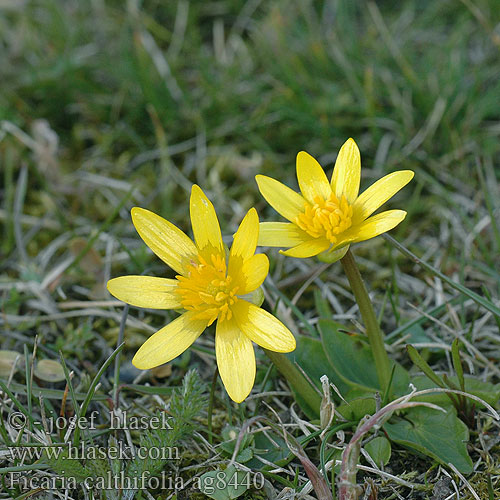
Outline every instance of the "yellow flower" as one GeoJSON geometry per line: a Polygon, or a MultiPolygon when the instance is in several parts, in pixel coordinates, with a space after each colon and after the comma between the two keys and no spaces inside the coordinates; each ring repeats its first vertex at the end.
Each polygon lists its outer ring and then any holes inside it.
{"type": "Polygon", "coordinates": [[[267,349],[278,352],[289,352],[294,350],[296,345],[293,335],[282,323],[269,313],[245,299],[246,295],[260,287],[268,273],[269,263],[265,254],[255,254],[259,230],[259,220],[255,209],[250,209],[237,229],[228,258],[223,244],[219,223],[213,205],[198,186],[194,185],[191,192],[190,205],[190,215],[195,242],[170,222],[147,210],[135,207],[131,212],[134,225],[140,236],[156,255],[179,274],[175,279],[141,276],[127,276],[111,279],[107,286],[110,293],[117,298],[134,306],[157,309],[184,309],[183,314],[151,336],[141,347],[131,362],[139,369],[149,369],[170,361],[186,350],[210,324],[217,320],[215,342],[217,363],[222,380],[230,398],[239,403],[247,397],[254,384],[256,366],[252,341],[267,349]]]}
{"type": "Polygon", "coordinates": [[[283,247],[293,247],[280,252],[288,256],[303,258],[319,255],[320,259],[329,262],[333,262],[343,257],[351,244],[369,239],[393,228],[405,218],[406,212],[402,210],[390,210],[371,216],[376,210],[410,181],[415,173],[409,170],[397,171],[383,177],[358,196],[361,166],[359,149],[352,138],[344,143],[338,155],[330,183],[321,165],[305,151],[298,152],[296,168],[301,195],[281,183],[267,176],[257,175],[256,178],[261,194],[274,209],[290,222],[261,222],[258,244],[262,246],[283,247]]]}

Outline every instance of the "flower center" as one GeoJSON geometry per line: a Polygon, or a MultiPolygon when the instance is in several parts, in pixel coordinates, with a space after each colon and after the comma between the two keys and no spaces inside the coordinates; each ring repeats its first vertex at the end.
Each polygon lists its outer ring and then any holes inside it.
{"type": "Polygon", "coordinates": [[[233,285],[231,276],[226,276],[226,266],[225,259],[219,255],[212,255],[209,263],[202,256],[198,256],[199,263],[193,262],[187,266],[187,276],[176,276],[178,281],[177,292],[180,296],[182,307],[187,310],[195,312],[195,318],[208,320],[209,325],[218,318],[221,320],[230,319],[232,315],[231,306],[238,301],[236,294],[238,287],[233,285]]]}
{"type": "Polygon", "coordinates": [[[305,210],[295,218],[295,223],[303,230],[313,237],[325,237],[333,244],[337,243],[338,235],[350,227],[352,223],[353,210],[343,194],[340,201],[332,191],[328,199],[317,196],[314,199],[314,204],[306,203],[305,210]]]}

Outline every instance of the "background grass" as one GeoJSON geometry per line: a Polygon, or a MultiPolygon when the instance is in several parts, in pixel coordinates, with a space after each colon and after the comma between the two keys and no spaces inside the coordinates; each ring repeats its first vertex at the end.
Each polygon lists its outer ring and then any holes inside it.
{"type": "MultiPolygon", "coordinates": [[[[362,188],[395,169],[414,169],[416,179],[386,206],[407,209],[408,217],[392,234],[445,274],[497,302],[500,290],[499,168],[500,156],[500,13],[496,0],[371,2],[258,0],[109,2],[50,0],[0,3],[0,65],[2,77],[0,97],[1,238],[0,285],[2,307],[0,348],[21,350],[23,342],[31,348],[38,333],[42,356],[56,359],[60,349],[85,387],[85,374],[94,375],[115,346],[121,309],[101,303],[110,298],[104,287],[108,278],[134,272],[162,276],[170,272],[148,251],[133,229],[128,211],[134,204],[154,210],[188,232],[188,199],[191,183],[198,182],[216,205],[224,234],[230,236],[248,208],[256,205],[261,219],[279,220],[259,195],[253,176],[258,173],[270,174],[295,188],[295,155],[303,149],[317,157],[330,174],[339,147],[351,135],[362,150],[362,188]]],[[[453,336],[443,323],[482,352],[484,377],[498,382],[498,370],[491,369],[500,359],[498,326],[493,317],[462,298],[435,313],[436,322],[422,315],[449,300],[455,293],[394,251],[382,238],[355,247],[379,308],[384,331],[395,332],[409,319],[420,321],[410,332],[414,341],[448,345],[453,336]]],[[[307,319],[314,323],[313,288],[318,284],[340,321],[358,320],[348,286],[338,264],[298,289],[320,264],[285,258],[270,250],[272,266],[271,281],[296,303],[307,319]]],[[[169,313],[133,310],[126,329],[122,378],[130,382],[137,374],[128,361],[147,335],[173,317],[169,313]]],[[[196,355],[188,353],[174,363],[173,384],[193,362],[207,375],[214,372],[211,337],[203,336],[196,355]]],[[[281,316],[298,331],[308,331],[291,310],[281,307],[281,316]]],[[[430,352],[429,357],[446,370],[448,361],[440,353],[430,352]]],[[[407,360],[401,348],[393,354],[407,360]]],[[[277,294],[267,291],[272,304],[277,294]]]]}

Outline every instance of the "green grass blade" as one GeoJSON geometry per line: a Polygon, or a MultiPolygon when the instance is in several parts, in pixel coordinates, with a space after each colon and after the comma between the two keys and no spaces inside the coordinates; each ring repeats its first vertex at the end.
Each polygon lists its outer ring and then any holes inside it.
{"type": "Polygon", "coordinates": [[[388,234],[383,234],[384,238],[392,244],[397,249],[416,263],[444,281],[451,287],[470,298],[479,305],[483,307],[497,316],[500,316],[500,308],[493,303],[464,286],[454,281],[438,270],[412,253],[412,252],[388,234]]]}
{"type": "Polygon", "coordinates": [[[463,368],[462,363],[460,357],[459,346],[460,342],[457,337],[452,344],[452,351],[451,349],[453,365],[458,378],[461,390],[465,392],[465,384],[463,368]]]}
{"type": "Polygon", "coordinates": [[[430,366],[420,355],[416,349],[412,345],[408,344],[406,347],[409,355],[412,361],[417,367],[421,369],[424,374],[437,385],[442,388],[446,388],[446,386],[441,378],[434,372],[430,366]]]}

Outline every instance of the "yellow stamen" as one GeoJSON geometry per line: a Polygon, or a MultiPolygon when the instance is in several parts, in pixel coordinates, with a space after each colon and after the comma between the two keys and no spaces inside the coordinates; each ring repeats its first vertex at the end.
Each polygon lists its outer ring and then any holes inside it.
{"type": "Polygon", "coordinates": [[[238,298],[236,294],[239,287],[233,285],[231,276],[226,276],[226,262],[222,256],[213,253],[209,263],[202,256],[198,256],[198,262],[188,263],[186,276],[176,276],[179,282],[177,292],[181,298],[181,303],[184,309],[196,312],[196,319],[207,319],[210,325],[218,318],[222,320],[231,319],[232,315],[231,306],[237,302],[238,298]]]}
{"type": "Polygon", "coordinates": [[[333,244],[337,243],[338,235],[350,227],[352,223],[352,216],[353,212],[352,207],[343,194],[340,201],[333,192],[326,200],[318,195],[314,199],[314,204],[306,203],[304,211],[295,218],[295,223],[303,230],[314,238],[325,237],[333,244]]]}

